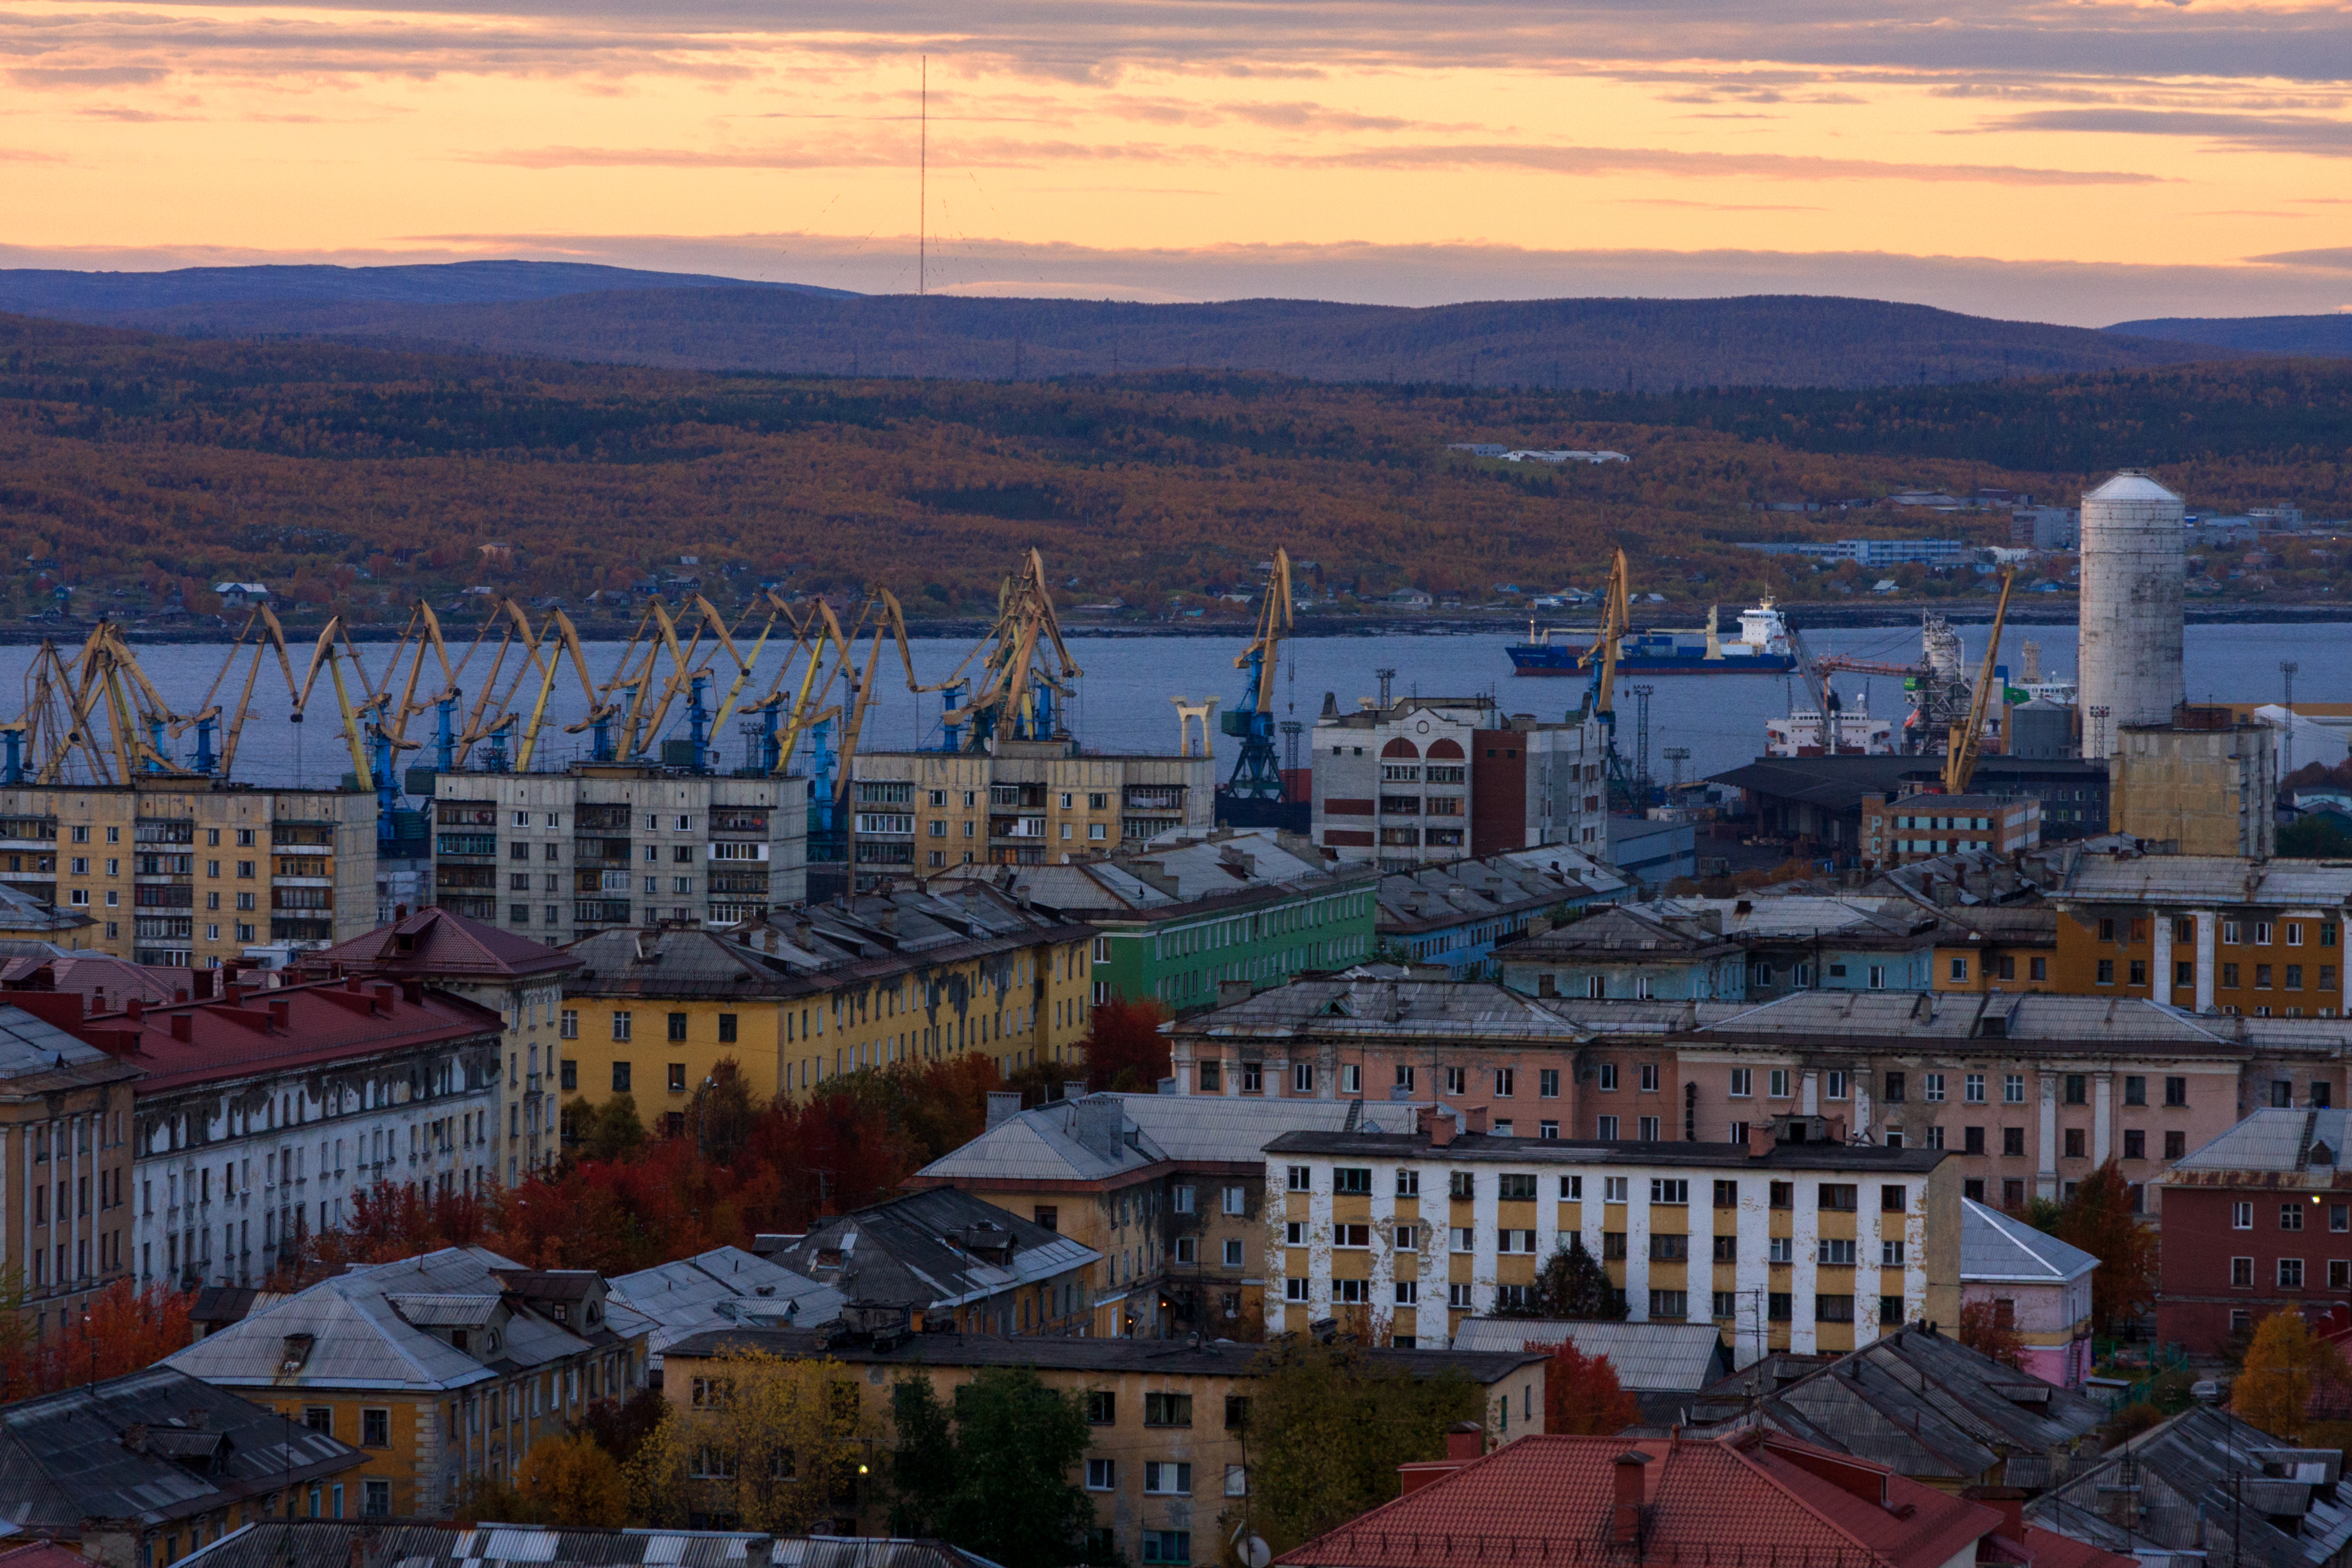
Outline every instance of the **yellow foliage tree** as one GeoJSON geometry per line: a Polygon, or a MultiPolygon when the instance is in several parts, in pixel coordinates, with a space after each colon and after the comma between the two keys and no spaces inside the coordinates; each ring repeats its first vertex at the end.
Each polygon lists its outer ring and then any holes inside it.
{"type": "Polygon", "coordinates": [[[752,1350],[738,1350],[704,1364],[697,1396],[685,1410],[674,1404],[624,1470],[631,1514],[651,1524],[675,1523],[690,1507],[735,1518],[742,1529],[778,1534],[805,1534],[832,1514],[835,1500],[848,1489],[867,1465],[874,1434],[865,1417],[856,1385],[835,1361],[785,1358],[752,1350]]]}
{"type": "Polygon", "coordinates": [[[518,1467],[519,1489],[532,1522],[583,1528],[620,1528],[628,1522],[629,1490],[619,1465],[603,1448],[584,1434],[534,1446],[518,1467]]]}
{"type": "Polygon", "coordinates": [[[2344,1381],[2348,1376],[2345,1358],[2334,1346],[2314,1337],[2301,1313],[2289,1308],[2272,1314],[2260,1322],[2231,1394],[2231,1410],[2240,1418],[2276,1437],[2299,1441],[2306,1426],[2309,1399],[2315,1384],[2323,1380],[2344,1381]]]}

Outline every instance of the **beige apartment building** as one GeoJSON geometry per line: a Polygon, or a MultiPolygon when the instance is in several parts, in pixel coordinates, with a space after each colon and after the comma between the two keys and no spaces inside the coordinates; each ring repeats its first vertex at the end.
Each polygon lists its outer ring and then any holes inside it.
{"type": "Polygon", "coordinates": [[[142,1070],[24,1011],[0,1007],[0,1270],[15,1270],[26,1291],[22,1309],[38,1341],[61,1333],[96,1294],[132,1268],[133,1086],[142,1070]]]}
{"type": "Polygon", "coordinates": [[[1107,755],[1082,751],[1075,743],[999,739],[994,752],[861,752],[851,762],[851,821],[857,886],[862,891],[893,876],[927,874],[962,865],[1031,865],[1058,863],[1138,844],[1171,830],[1210,828],[1214,819],[1215,761],[1208,758],[1165,755],[1107,755]]]}
{"type": "Polygon", "coordinates": [[[362,789],[275,789],[161,779],[113,786],[20,786],[0,789],[0,883],[92,921],[66,941],[145,964],[210,968],[244,956],[247,947],[273,943],[327,944],[358,936],[375,925],[376,796],[362,789]]]}

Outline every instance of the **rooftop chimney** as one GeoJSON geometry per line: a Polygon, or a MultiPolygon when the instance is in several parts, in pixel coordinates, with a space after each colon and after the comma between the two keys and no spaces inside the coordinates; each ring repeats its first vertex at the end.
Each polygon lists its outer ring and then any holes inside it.
{"type": "Polygon", "coordinates": [[[1774,1148],[1776,1141],[1772,1125],[1769,1121],[1748,1123],[1748,1151],[1750,1157],[1762,1157],[1770,1154],[1774,1148]]]}
{"type": "Polygon", "coordinates": [[[1445,1435],[1448,1460],[1467,1461],[1479,1458],[1483,1450],[1483,1428],[1480,1423],[1464,1420],[1447,1427],[1445,1435]]]}
{"type": "Polygon", "coordinates": [[[1633,1544],[1639,1540],[1642,1507],[1645,1487],[1646,1467],[1652,1462],[1648,1455],[1639,1450],[1626,1450],[1613,1460],[1613,1500],[1612,1542],[1617,1544],[1633,1544]]]}
{"type": "Polygon", "coordinates": [[[1016,1092],[990,1092],[986,1097],[986,1127],[992,1128],[1009,1120],[1022,1110],[1022,1095],[1016,1092]]]}
{"type": "Polygon", "coordinates": [[[128,998],[123,1006],[125,1014],[130,1020],[135,1023],[142,1021],[145,1009],[144,999],[137,995],[128,998]]]}
{"type": "Polygon", "coordinates": [[[185,1012],[175,1012],[171,1016],[170,1022],[171,1036],[173,1040],[184,1042],[192,1040],[192,1016],[185,1012]]]}
{"type": "Polygon", "coordinates": [[[1433,1148],[1443,1148],[1450,1145],[1455,1135],[1455,1123],[1450,1112],[1443,1107],[1423,1107],[1417,1114],[1417,1130],[1429,1138],[1433,1148]]]}
{"type": "Polygon", "coordinates": [[[1484,1106],[1465,1109],[1465,1131],[1469,1134],[1485,1134],[1488,1130],[1488,1108],[1484,1106]]]}
{"type": "Polygon", "coordinates": [[[2002,1486],[1977,1485],[1964,1489],[1959,1495],[1964,1499],[1992,1510],[2002,1517],[1997,1532],[2012,1542],[2022,1542],[2024,1525],[2021,1509],[2028,1494],[2021,1489],[2002,1486]]]}

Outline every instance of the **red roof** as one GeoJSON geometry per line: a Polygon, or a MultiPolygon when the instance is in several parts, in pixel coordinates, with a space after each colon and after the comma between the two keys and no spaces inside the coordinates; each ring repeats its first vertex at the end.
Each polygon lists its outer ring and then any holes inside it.
{"type": "Polygon", "coordinates": [[[2000,1515],[1866,1463],[1752,1428],[1717,1440],[1537,1435],[1519,1438],[1285,1555],[1282,1563],[1323,1568],[1459,1568],[1463,1563],[1513,1559],[1697,1564],[1829,1568],[1940,1568],[2001,1524],[2000,1515]],[[1612,1545],[1618,1458],[1632,1451],[1644,1455],[1640,1544],[1612,1545]]]}
{"type": "Polygon", "coordinates": [[[5,999],[47,1019],[145,1072],[141,1093],[382,1052],[498,1034],[504,1029],[499,1013],[421,985],[355,978],[268,988],[231,986],[229,997],[78,1018],[82,998],[72,994],[8,993],[5,999]]]}
{"type": "Polygon", "coordinates": [[[425,979],[474,979],[493,981],[561,973],[578,967],[582,960],[571,954],[441,908],[427,907],[392,925],[301,958],[306,968],[340,964],[342,973],[366,973],[425,979]]]}
{"type": "Polygon", "coordinates": [[[10,1549],[0,1549],[0,1568],[89,1568],[92,1560],[65,1547],[47,1542],[40,1542],[10,1549]]]}

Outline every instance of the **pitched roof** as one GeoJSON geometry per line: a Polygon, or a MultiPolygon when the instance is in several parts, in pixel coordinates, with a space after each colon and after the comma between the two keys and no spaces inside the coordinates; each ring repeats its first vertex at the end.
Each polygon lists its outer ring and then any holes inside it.
{"type": "Polygon", "coordinates": [[[386,1264],[352,1269],[259,1310],[173,1354],[162,1363],[226,1387],[358,1389],[435,1392],[491,1381],[646,1333],[653,1324],[625,1305],[605,1305],[603,1324],[558,1323],[536,1311],[529,1299],[540,1292],[513,1290],[507,1276],[530,1273],[483,1247],[447,1249],[386,1264]],[[447,1330],[494,1323],[499,1333],[469,1338],[468,1349],[457,1349],[447,1330]]]}
{"type": "Polygon", "coordinates": [[[972,881],[1033,902],[1071,918],[1118,925],[1190,915],[1228,906],[1279,902],[1307,892],[1323,892],[1353,883],[1369,883],[1377,873],[1370,866],[1326,863],[1308,841],[1274,830],[1176,830],[1108,856],[1053,865],[962,867],[931,883],[935,888],[972,881]]]}
{"type": "Polygon", "coordinates": [[[1473,1317],[1461,1322],[1452,1339],[1456,1349],[1482,1351],[1522,1350],[1533,1344],[1551,1349],[1571,1341],[1583,1354],[1606,1356],[1622,1389],[1635,1393],[1696,1393],[1732,1369],[1718,1332],[1710,1324],[1654,1322],[1577,1322],[1473,1317]]]}
{"type": "Polygon", "coordinates": [[[139,1069],[16,1006],[0,1005],[0,1098],[9,1099],[50,1093],[140,1077],[139,1069]]]}
{"type": "Polygon", "coordinates": [[[226,1502],[283,1489],[290,1468],[296,1479],[337,1473],[363,1464],[363,1453],[164,1364],[115,1377],[0,1406],[0,1519],[31,1532],[77,1538],[86,1519],[162,1524],[209,1512],[226,1502]]]}
{"type": "Polygon", "coordinates": [[[1973,1484],[1997,1473],[2006,1485],[2032,1487],[2046,1484],[2056,1467],[2053,1456],[2095,1449],[2095,1435],[2105,1413],[2086,1398],[1985,1357],[1942,1334],[1907,1326],[1791,1379],[1779,1375],[1771,1364],[1758,1364],[1713,1386],[1692,1408],[1695,1420],[1738,1423],[1756,1420],[1810,1443],[1889,1468],[1906,1476],[1948,1485],[1973,1484]]]}
{"type": "Polygon", "coordinates": [[[1719,913],[1710,910],[1685,913],[1666,903],[1640,905],[1614,905],[1580,919],[1511,944],[1498,956],[1511,964],[1603,959],[1611,962],[1685,960],[1725,956],[1741,951],[1740,944],[1725,938],[1719,913]]]}
{"type": "Polygon", "coordinates": [[[913,1183],[1000,1186],[1042,1182],[1109,1182],[1154,1171],[1168,1164],[1190,1166],[1229,1165],[1262,1168],[1264,1145],[1272,1139],[1291,1131],[1339,1131],[1350,1125],[1401,1133],[1412,1130],[1416,1105],[1403,1103],[1229,1096],[1092,1093],[1020,1111],[916,1173],[913,1183]]]}
{"type": "Polygon", "coordinates": [[[739,1325],[815,1327],[836,1319],[845,1302],[840,1291],[773,1261],[730,1245],[608,1281],[611,1300],[624,1303],[654,1323],[647,1343],[654,1365],[669,1344],[699,1331],[739,1325]]]}
{"type": "Polygon", "coordinates": [[[61,932],[76,930],[93,925],[94,916],[68,909],[61,909],[13,885],[0,883],[0,930],[15,933],[47,931],[61,932]]]}
{"type": "Polygon", "coordinates": [[[505,1028],[498,1013],[449,993],[355,977],[265,988],[231,986],[227,998],[176,1002],[113,1014],[95,1014],[67,1027],[84,1039],[113,1048],[127,1064],[145,1071],[142,1093],[395,1051],[497,1035],[505,1028]]]}
{"type": "Polygon", "coordinates": [[[656,1529],[612,1530],[492,1523],[466,1526],[447,1523],[305,1520],[249,1524],[177,1560],[204,1568],[282,1568],[286,1563],[340,1564],[359,1560],[404,1568],[629,1568],[641,1564],[674,1565],[677,1568],[995,1568],[986,1561],[940,1542],[874,1538],[770,1537],[764,1534],[656,1529]]]}
{"type": "MultiPolygon", "coordinates": [[[[1252,1343],[1129,1338],[1125,1336],[1072,1337],[935,1332],[903,1335],[878,1344],[868,1336],[817,1331],[744,1328],[707,1331],[674,1343],[671,1354],[683,1357],[718,1356],[734,1350],[752,1350],[792,1358],[818,1355],[857,1364],[908,1364],[932,1366],[1007,1365],[1108,1374],[1122,1371],[1228,1376],[1259,1376],[1269,1369],[1266,1345],[1252,1343]]],[[[1454,1372],[1487,1385],[1545,1358],[1540,1352],[1358,1347],[1350,1353],[1361,1375],[1429,1377],[1454,1372]]]]}
{"type": "Polygon", "coordinates": [[[1492,982],[1404,978],[1352,971],[1338,977],[1301,978],[1240,1001],[1175,1020],[1165,1030],[1178,1036],[1255,1038],[1428,1036],[1442,1039],[1540,1039],[1572,1043],[1590,1033],[1538,1002],[1492,982]]]}
{"type": "Polygon", "coordinates": [[[1982,1282],[2063,1284],[2094,1271],[2101,1260],[2086,1252],[1987,1206],[1966,1198],[1962,1199],[1961,1277],[1963,1283],[1982,1282]]]}
{"type": "Polygon", "coordinates": [[[2116,1552],[2136,1555],[2196,1554],[2217,1531],[2227,1534],[2243,1568],[2305,1568],[2336,1562],[2352,1541],[2352,1502],[2338,1492],[2344,1455],[2337,1449],[2299,1449],[2217,1408],[2199,1405],[2120,1445],[2026,1506],[2031,1523],[2116,1552]],[[2124,1519],[2116,1504],[2122,1496],[2137,1497],[2137,1518],[2124,1519]],[[2135,1495],[2115,1490],[2123,1484],[2138,1488],[2135,1495]]]}
{"type": "Polygon", "coordinates": [[[936,1310],[985,1300],[1023,1284],[1040,1282],[1102,1260],[1097,1251],[958,1189],[940,1187],[909,1194],[823,1222],[770,1258],[836,1290],[851,1302],[936,1310]]]}
{"type": "Polygon", "coordinates": [[[494,981],[562,974],[579,967],[580,959],[568,953],[443,908],[428,907],[390,925],[303,957],[305,966],[341,966],[345,972],[390,975],[407,978],[494,981]]]}
{"type": "Polygon", "coordinates": [[[2189,1154],[2155,1179],[2161,1185],[2183,1186],[2253,1186],[2284,1189],[2335,1187],[2339,1166],[2346,1164],[2346,1144],[2352,1136],[2352,1113],[2343,1109],[2300,1109],[2261,1107],[2231,1128],[2189,1154]]]}
{"type": "Polygon", "coordinates": [[[1942,1568],[2000,1522],[1995,1511],[1777,1435],[1749,1430],[1715,1440],[1540,1435],[1520,1437],[1284,1555],[1282,1563],[1328,1568],[1452,1568],[1465,1562],[1573,1560],[1580,1552],[1605,1562],[1620,1458],[1635,1456],[1643,1485],[1642,1559],[1653,1563],[1713,1563],[1718,1568],[1802,1563],[1811,1568],[1942,1568]]]}
{"type": "Polygon", "coordinates": [[[1490,918],[1499,914],[1531,911],[1616,897],[1633,886],[1632,879],[1604,861],[1567,846],[1546,847],[1426,865],[1382,875],[1380,883],[1378,929],[1407,935],[1490,918]]]}

